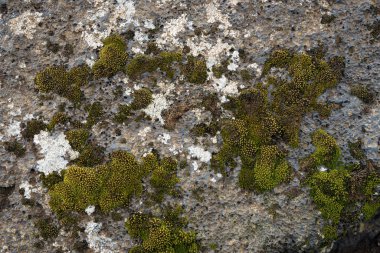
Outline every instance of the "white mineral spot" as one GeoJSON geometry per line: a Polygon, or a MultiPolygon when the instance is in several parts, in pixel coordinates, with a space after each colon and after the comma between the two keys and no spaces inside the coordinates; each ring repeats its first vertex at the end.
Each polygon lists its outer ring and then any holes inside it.
{"type": "Polygon", "coordinates": [[[19,189],[24,189],[24,197],[28,199],[32,198],[31,197],[32,189],[31,190],[32,186],[28,183],[30,182],[25,181],[20,184],[19,189]]]}
{"type": "Polygon", "coordinates": [[[227,69],[231,71],[236,71],[238,67],[238,64],[239,60],[240,60],[238,51],[234,51],[231,58],[232,62],[227,66],[227,69]]]}
{"type": "Polygon", "coordinates": [[[328,170],[328,168],[323,166],[320,166],[318,169],[319,171],[324,172],[328,170]]]}
{"type": "Polygon", "coordinates": [[[194,171],[198,171],[199,166],[197,162],[195,160],[194,162],[193,160],[192,165],[194,171]]]}
{"type": "Polygon", "coordinates": [[[202,162],[207,163],[211,160],[212,154],[211,156],[211,152],[205,150],[201,147],[197,146],[190,146],[188,149],[191,157],[194,157],[198,159],[202,162]]]}
{"type": "Polygon", "coordinates": [[[158,139],[161,143],[165,144],[168,144],[168,142],[171,138],[171,136],[167,133],[162,133],[164,134],[160,134],[158,137],[158,139]]]}
{"type": "Polygon", "coordinates": [[[73,150],[70,145],[64,133],[62,133],[51,135],[45,131],[41,131],[40,133],[34,136],[34,143],[40,146],[40,153],[45,157],[42,159],[37,161],[37,170],[47,175],[55,171],[59,172],[65,168],[69,161],[75,159],[79,156],[78,152],[73,150]]]}
{"type": "Polygon", "coordinates": [[[10,125],[8,127],[6,131],[7,136],[11,137],[16,136],[16,137],[20,136],[21,132],[21,128],[20,123],[22,122],[16,121],[12,121],[10,125]]]}
{"type": "Polygon", "coordinates": [[[85,212],[88,214],[86,215],[90,215],[94,213],[95,211],[95,206],[91,205],[89,206],[85,209],[85,212]]]}
{"type": "Polygon", "coordinates": [[[151,132],[151,127],[147,126],[149,127],[146,127],[138,132],[138,136],[142,137],[142,139],[145,139],[147,134],[150,132],[151,132]]]}
{"type": "Polygon", "coordinates": [[[144,21],[144,27],[148,29],[155,29],[155,26],[152,19],[148,19],[144,21]]]}
{"type": "Polygon", "coordinates": [[[216,178],[214,178],[214,177],[209,180],[214,183],[217,181],[216,178]]]}

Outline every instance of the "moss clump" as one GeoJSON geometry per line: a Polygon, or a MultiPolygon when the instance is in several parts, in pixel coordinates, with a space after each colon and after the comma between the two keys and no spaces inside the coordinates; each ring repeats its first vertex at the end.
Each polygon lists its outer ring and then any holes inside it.
{"type": "MultiPolygon", "coordinates": [[[[54,212],[59,213],[69,211],[82,211],[90,205],[99,206],[103,212],[109,212],[118,207],[126,205],[132,197],[141,195],[143,190],[142,179],[150,173],[163,168],[173,173],[175,162],[165,158],[160,161],[153,155],[149,155],[143,158],[139,163],[132,154],[124,151],[117,151],[111,154],[111,161],[105,164],[92,167],[71,166],[66,169],[63,177],[63,181],[56,184],[49,190],[50,200],[49,204],[54,212]]],[[[157,191],[157,195],[168,193],[172,190],[173,185],[166,182],[161,182],[159,178],[155,183],[154,187],[157,191]]],[[[172,175],[168,178],[173,182],[176,177],[172,175]]],[[[163,174],[157,173],[161,176],[163,174]]]]}
{"type": "Polygon", "coordinates": [[[315,168],[323,165],[330,169],[336,168],[341,164],[340,159],[341,151],[334,138],[321,129],[319,129],[312,134],[312,142],[316,147],[315,151],[310,157],[312,163],[311,167],[315,168]]]}
{"type": "Polygon", "coordinates": [[[362,148],[362,143],[361,139],[359,139],[355,142],[350,142],[348,143],[349,151],[352,157],[360,161],[365,159],[366,157],[366,156],[362,148]]]}
{"type": "Polygon", "coordinates": [[[241,70],[240,73],[242,80],[248,82],[246,81],[250,81],[252,78],[252,76],[249,70],[245,69],[243,70],[241,70]]]}
{"type": "Polygon", "coordinates": [[[133,110],[137,110],[145,108],[151,103],[153,99],[151,90],[150,90],[147,88],[142,88],[140,89],[135,91],[133,95],[134,98],[132,103],[131,104],[131,109],[133,110]]]}
{"type": "Polygon", "coordinates": [[[80,152],[84,149],[88,142],[88,140],[90,136],[90,132],[86,129],[72,129],[74,130],[70,130],[65,133],[67,139],[72,148],[77,151],[80,152]]]}
{"type": "Polygon", "coordinates": [[[351,95],[358,97],[361,100],[365,103],[368,104],[373,104],[375,100],[376,97],[373,91],[368,88],[367,86],[360,85],[356,85],[351,88],[351,95]]]}
{"type": "Polygon", "coordinates": [[[239,176],[239,184],[241,188],[249,190],[256,190],[260,192],[268,191],[280,184],[287,181],[290,177],[291,169],[283,154],[279,150],[276,146],[263,146],[260,150],[260,154],[257,156],[257,160],[253,168],[249,167],[242,167],[242,170],[239,176]]]}
{"type": "Polygon", "coordinates": [[[322,15],[321,22],[321,24],[328,24],[332,22],[336,19],[336,16],[327,14],[323,14],[325,15],[322,15]]]}
{"type": "Polygon", "coordinates": [[[47,129],[47,126],[43,121],[35,119],[32,119],[26,123],[26,127],[25,128],[22,132],[22,136],[26,139],[29,140],[33,139],[34,135],[39,134],[41,130],[42,131],[47,129]]]}
{"type": "Polygon", "coordinates": [[[103,46],[99,54],[99,59],[95,63],[92,68],[95,78],[103,78],[103,77],[107,78],[111,77],[120,71],[124,71],[128,57],[126,50],[126,46],[124,41],[122,37],[118,35],[112,35],[103,40],[103,46]]]}
{"type": "Polygon", "coordinates": [[[217,132],[220,128],[219,123],[214,121],[208,124],[202,123],[200,123],[196,125],[191,129],[191,133],[197,137],[203,136],[207,136],[207,135],[211,136],[215,136],[217,132]]]}
{"type": "Polygon", "coordinates": [[[74,68],[67,72],[64,67],[57,66],[47,67],[42,71],[36,74],[35,81],[36,86],[39,91],[45,93],[52,92],[57,94],[70,100],[75,104],[79,103],[82,96],[81,87],[87,84],[90,76],[90,70],[87,65],[83,65],[74,68]]]}
{"type": "Polygon", "coordinates": [[[4,142],[4,146],[5,150],[14,154],[18,157],[21,157],[25,155],[26,150],[24,146],[16,140],[12,140],[14,141],[4,142]]]}
{"type": "Polygon", "coordinates": [[[327,171],[320,171],[315,173],[308,179],[308,183],[311,189],[311,195],[314,201],[322,213],[322,215],[325,219],[330,220],[333,224],[337,224],[339,221],[344,207],[348,200],[348,194],[347,181],[350,176],[348,171],[340,169],[334,169],[327,171]]]}
{"type": "MultiPolygon", "coordinates": [[[[212,165],[215,169],[223,171],[227,167],[235,167],[235,158],[240,156],[242,163],[242,170],[239,179],[240,186],[246,189],[262,191],[269,190],[289,178],[290,168],[285,161],[285,154],[279,151],[269,152],[276,149],[276,144],[280,140],[294,147],[298,146],[300,125],[304,116],[308,113],[319,109],[320,105],[317,100],[319,96],[329,88],[335,87],[343,74],[344,62],[342,58],[336,57],[327,62],[323,60],[321,54],[315,54],[293,53],[287,50],[274,50],[264,65],[262,77],[267,77],[267,82],[258,84],[253,88],[245,89],[236,97],[229,97],[229,102],[224,104],[224,108],[231,111],[236,119],[226,120],[222,123],[222,131],[223,145],[219,153],[213,156],[212,165]],[[272,68],[282,68],[289,73],[289,78],[285,79],[268,76],[272,68]]],[[[340,151],[333,139],[328,137],[323,131],[318,131],[313,137],[313,141],[318,146],[318,150],[313,156],[314,165],[337,166],[340,151]]]]}
{"type": "Polygon", "coordinates": [[[190,55],[188,56],[187,57],[187,63],[183,66],[182,71],[182,72],[186,78],[190,83],[198,84],[202,84],[206,82],[208,76],[207,71],[206,61],[202,58],[198,58],[191,55],[190,55]]]}
{"type": "Polygon", "coordinates": [[[104,113],[103,108],[103,107],[100,102],[94,102],[94,103],[86,107],[85,110],[87,111],[88,115],[87,117],[86,128],[90,128],[98,122],[104,113]]]}
{"type": "Polygon", "coordinates": [[[42,173],[40,176],[40,178],[42,182],[42,184],[45,188],[50,189],[56,184],[63,181],[63,177],[62,173],[60,173],[62,174],[55,172],[46,175],[42,173]]]}
{"type": "Polygon", "coordinates": [[[118,111],[116,115],[114,116],[114,120],[118,123],[125,123],[129,118],[132,114],[132,111],[130,105],[119,105],[118,111]]]}
{"type": "MultiPolygon", "coordinates": [[[[141,239],[141,244],[131,249],[131,252],[144,252],[148,253],[163,252],[172,252],[195,253],[199,252],[199,247],[196,241],[196,235],[194,231],[186,232],[183,228],[184,224],[173,222],[173,219],[168,219],[165,217],[164,219],[145,214],[133,214],[127,221],[125,225],[131,237],[141,239]]],[[[176,216],[178,219],[178,213],[175,213],[172,218],[176,216]]]]}
{"type": "Polygon", "coordinates": [[[362,209],[362,211],[364,215],[364,219],[367,221],[371,220],[375,215],[380,208],[380,202],[368,202],[366,203],[365,203],[362,209]]]}
{"type": "Polygon", "coordinates": [[[135,80],[145,73],[151,73],[159,69],[167,74],[166,75],[170,78],[173,78],[175,73],[174,69],[172,67],[173,62],[181,62],[182,58],[182,53],[178,52],[162,52],[155,56],[151,56],[140,54],[133,58],[128,64],[126,70],[127,73],[130,78],[135,80]]]}
{"type": "Polygon", "coordinates": [[[53,239],[54,239],[58,236],[59,230],[59,228],[55,225],[53,223],[51,219],[49,218],[42,218],[44,219],[39,219],[35,224],[35,225],[38,230],[41,237],[46,240],[53,239]]]}
{"type": "Polygon", "coordinates": [[[177,170],[177,162],[170,158],[165,158],[159,161],[158,161],[156,157],[149,157],[149,162],[151,169],[153,169],[151,178],[150,183],[156,192],[153,196],[154,200],[161,202],[163,199],[165,194],[171,195],[175,195],[175,187],[179,180],[176,174],[177,170]],[[150,165],[154,163],[154,166],[150,165]]]}
{"type": "Polygon", "coordinates": [[[63,112],[56,112],[53,116],[48,125],[47,124],[47,128],[50,132],[51,131],[55,128],[56,125],[61,124],[65,124],[69,119],[69,117],[63,112]]]}

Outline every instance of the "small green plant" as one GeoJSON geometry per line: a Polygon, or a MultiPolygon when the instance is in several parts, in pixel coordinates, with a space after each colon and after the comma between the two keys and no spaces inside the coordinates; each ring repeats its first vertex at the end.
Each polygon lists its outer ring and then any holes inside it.
{"type": "Polygon", "coordinates": [[[61,124],[65,124],[69,119],[67,115],[63,112],[56,112],[53,116],[48,125],[47,124],[47,128],[50,132],[51,131],[55,128],[56,125],[61,124]]]}
{"type": "Polygon", "coordinates": [[[206,82],[208,76],[206,62],[203,58],[199,59],[193,56],[189,55],[188,57],[187,55],[187,63],[183,66],[182,71],[182,72],[186,78],[190,83],[198,84],[202,84],[206,82]]]}
{"type": "Polygon", "coordinates": [[[194,231],[187,232],[182,228],[187,225],[179,218],[180,213],[176,212],[172,212],[170,216],[163,216],[166,218],[161,218],[146,214],[140,214],[138,213],[133,215],[126,221],[125,225],[129,234],[134,238],[142,240],[141,244],[131,249],[130,252],[144,252],[148,253],[165,252],[172,252],[195,253],[199,252],[199,247],[196,241],[196,235],[194,231]]]}
{"type": "Polygon", "coordinates": [[[380,208],[380,202],[378,201],[376,202],[369,202],[365,203],[363,207],[362,206],[362,211],[364,215],[364,219],[367,221],[369,221],[377,213],[380,208]]]}
{"type": "Polygon", "coordinates": [[[131,109],[133,110],[137,110],[145,108],[151,103],[153,99],[151,90],[150,90],[147,88],[142,88],[140,89],[135,91],[133,95],[134,98],[132,103],[131,104],[131,109]]]}
{"type": "Polygon", "coordinates": [[[373,91],[366,86],[362,85],[356,85],[351,88],[351,95],[358,97],[361,100],[365,103],[368,104],[373,104],[376,98],[374,91],[373,91]]]}
{"type": "Polygon", "coordinates": [[[111,77],[120,71],[124,71],[127,62],[128,56],[126,49],[126,45],[122,37],[116,34],[110,36],[103,40],[103,46],[100,51],[99,58],[95,63],[92,68],[95,78],[107,78],[111,77]]]}
{"type": "Polygon", "coordinates": [[[319,129],[312,134],[312,143],[316,148],[315,152],[311,155],[312,163],[314,168],[323,165],[331,169],[337,168],[340,163],[340,158],[341,152],[339,147],[337,144],[335,139],[322,129],[319,129]]]}
{"type": "Polygon", "coordinates": [[[89,80],[90,76],[90,70],[87,65],[83,65],[74,68],[67,72],[64,67],[58,66],[53,66],[45,68],[43,71],[37,73],[35,79],[35,84],[37,88],[40,92],[45,93],[52,92],[57,94],[68,99],[75,104],[78,104],[80,101],[82,96],[81,87],[87,84],[89,80]]]}
{"type": "Polygon", "coordinates": [[[103,108],[103,107],[100,102],[94,102],[94,103],[86,107],[85,109],[88,113],[86,125],[86,128],[90,128],[98,122],[104,113],[103,108]]]}
{"type": "Polygon", "coordinates": [[[35,135],[41,133],[39,132],[47,129],[47,126],[43,121],[35,119],[32,119],[26,123],[26,126],[24,130],[23,128],[22,135],[23,137],[28,140],[32,140],[34,136],[35,135]]]}

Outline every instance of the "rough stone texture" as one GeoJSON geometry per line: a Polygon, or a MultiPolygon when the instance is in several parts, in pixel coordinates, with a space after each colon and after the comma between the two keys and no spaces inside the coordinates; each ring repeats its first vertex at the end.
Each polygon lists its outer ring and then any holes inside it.
{"type": "MultiPolygon", "coordinates": [[[[188,131],[198,122],[210,122],[210,113],[199,107],[187,110],[176,124],[174,130],[164,129],[164,118],[159,114],[187,100],[196,106],[206,92],[217,92],[222,103],[228,94],[235,94],[238,88],[248,87],[260,80],[261,68],[271,49],[278,47],[289,48],[300,52],[318,45],[319,41],[328,46],[327,56],[342,55],[346,57],[345,77],[339,85],[322,96],[320,100],[338,104],[342,107],[333,111],[328,119],[321,120],[316,113],[306,116],[301,128],[301,147],[290,151],[290,159],[296,171],[298,167],[297,159],[313,152],[309,133],[322,126],[336,138],[343,151],[344,159],[351,160],[346,143],[359,137],[363,138],[366,155],[379,166],[379,128],[380,112],[377,98],[375,104],[364,113],[364,103],[349,94],[350,86],[359,83],[368,85],[378,93],[380,89],[380,41],[373,39],[369,28],[379,17],[379,2],[370,0],[310,1],[229,0],[225,1],[175,0],[134,1],[130,0],[82,0],[78,1],[58,0],[2,0],[0,11],[0,142],[17,138],[25,145],[27,152],[23,158],[17,158],[0,147],[0,252],[55,252],[60,249],[65,252],[73,252],[73,238],[62,230],[55,242],[46,242],[43,249],[37,249],[34,245],[38,240],[33,222],[42,215],[52,215],[48,205],[48,196],[36,172],[37,161],[43,158],[34,144],[21,139],[20,124],[31,118],[50,119],[61,103],[66,102],[70,116],[82,122],[86,116],[85,110],[78,110],[62,97],[51,95],[53,99],[44,99],[34,88],[34,75],[48,65],[63,65],[69,68],[84,63],[91,66],[96,59],[101,40],[114,31],[123,34],[130,30],[135,32],[134,39],[129,41],[128,50],[131,54],[145,51],[148,41],[154,40],[164,49],[175,50],[188,45],[192,54],[204,54],[209,68],[232,55],[233,63],[227,68],[233,72],[222,79],[214,78],[210,72],[208,81],[204,86],[163,79],[154,87],[147,78],[134,83],[121,73],[112,78],[93,81],[84,90],[86,102],[101,101],[106,110],[106,115],[92,130],[93,137],[108,153],[118,149],[128,150],[139,157],[155,148],[165,155],[176,155],[179,160],[187,160],[188,166],[179,172],[183,194],[182,202],[190,221],[189,227],[197,230],[203,252],[213,252],[209,246],[216,243],[218,252],[310,252],[320,239],[321,217],[309,198],[307,189],[300,187],[296,178],[289,184],[278,187],[273,192],[259,195],[242,191],[236,185],[238,168],[225,179],[211,171],[207,161],[197,156],[190,156],[189,147],[198,146],[209,152],[218,151],[221,137],[193,138],[188,131]],[[132,90],[148,85],[155,95],[156,107],[149,111],[153,121],[145,120],[124,125],[115,124],[111,119],[119,103],[128,103],[132,90]],[[33,207],[23,204],[19,189],[27,181],[31,188],[31,198],[37,203],[33,207]],[[248,69],[255,77],[251,83],[244,83],[235,69],[248,69]],[[118,84],[126,91],[124,97],[114,98],[113,91],[118,84]],[[337,17],[329,24],[321,24],[322,14],[332,14],[337,17]],[[238,49],[244,49],[246,58],[236,57],[238,49]],[[291,198],[288,193],[298,188],[298,194],[291,198]],[[196,198],[194,192],[200,192],[201,198],[196,198]],[[201,36],[196,35],[196,31],[201,31],[201,36]]],[[[116,222],[95,212],[92,216],[83,216],[81,226],[86,229],[81,235],[96,252],[126,252],[133,244],[121,221],[116,222]]],[[[126,219],[131,212],[141,210],[140,200],[135,200],[130,208],[117,211],[126,219]]],[[[57,135],[65,130],[58,127],[55,131],[57,135]]]]}

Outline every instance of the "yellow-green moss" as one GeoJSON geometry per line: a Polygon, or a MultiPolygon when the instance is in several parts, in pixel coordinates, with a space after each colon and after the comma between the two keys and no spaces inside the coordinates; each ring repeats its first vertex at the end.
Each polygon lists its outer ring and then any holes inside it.
{"type": "Polygon", "coordinates": [[[131,79],[135,79],[139,78],[142,74],[147,73],[155,72],[158,68],[162,71],[166,73],[169,78],[173,78],[175,72],[171,65],[175,62],[181,62],[182,58],[182,53],[178,52],[162,52],[157,55],[152,56],[141,54],[134,57],[128,64],[126,68],[126,72],[131,79]]]}
{"type": "Polygon", "coordinates": [[[186,78],[190,83],[198,84],[202,84],[206,82],[208,76],[206,62],[203,58],[198,58],[191,55],[187,56],[187,63],[183,66],[182,71],[182,72],[186,78]]]}
{"type": "Polygon", "coordinates": [[[371,104],[375,102],[376,96],[374,92],[366,86],[364,85],[356,85],[351,88],[351,95],[358,97],[361,100],[365,103],[367,104],[371,104]]]}
{"type": "Polygon", "coordinates": [[[117,114],[114,116],[114,120],[118,123],[125,123],[129,118],[131,116],[132,110],[130,106],[131,105],[119,105],[117,114]]]}
{"type": "Polygon", "coordinates": [[[24,130],[23,128],[22,135],[25,139],[29,140],[33,139],[34,135],[41,133],[39,132],[47,129],[47,126],[43,121],[35,119],[32,119],[26,123],[26,126],[24,130]]]}
{"type": "Polygon", "coordinates": [[[153,100],[152,93],[148,88],[142,88],[140,89],[135,91],[133,95],[133,101],[131,104],[131,109],[136,110],[142,109],[147,107],[152,101],[153,100]]]}
{"type": "Polygon", "coordinates": [[[362,206],[362,211],[364,215],[364,219],[367,221],[371,220],[371,219],[377,212],[380,208],[380,202],[378,201],[376,202],[369,202],[365,203],[363,207],[362,206]]]}
{"type": "MultiPolygon", "coordinates": [[[[105,164],[92,167],[70,166],[65,171],[62,182],[57,183],[49,190],[50,200],[49,204],[54,212],[59,213],[67,211],[82,211],[90,205],[99,206],[101,211],[105,212],[109,212],[118,207],[125,206],[133,196],[140,196],[143,190],[142,179],[150,173],[163,168],[170,173],[170,179],[172,183],[177,182],[175,174],[176,164],[173,160],[165,158],[160,161],[153,155],[149,155],[143,158],[139,163],[133,155],[125,151],[117,151],[111,154],[111,161],[105,164]]],[[[169,193],[175,185],[157,180],[153,183],[153,187],[162,198],[163,194],[169,193]]],[[[161,176],[161,173],[156,173],[161,176]]]]}
{"type": "Polygon", "coordinates": [[[68,141],[72,148],[77,151],[80,152],[84,149],[87,144],[90,134],[90,132],[86,129],[74,129],[67,131],[65,134],[68,141]]]}
{"type": "Polygon", "coordinates": [[[63,176],[61,173],[55,172],[49,173],[51,174],[46,175],[42,173],[40,176],[40,178],[42,182],[42,184],[45,188],[50,189],[56,184],[63,181],[63,176]]]}
{"type": "Polygon", "coordinates": [[[337,144],[335,139],[322,129],[319,129],[312,134],[312,142],[316,149],[311,156],[313,166],[319,166],[323,165],[330,169],[336,168],[340,163],[340,158],[341,152],[339,147],[337,144]]]}
{"type": "Polygon", "coordinates": [[[36,87],[40,92],[45,93],[52,92],[64,97],[68,99],[75,104],[78,104],[80,101],[82,96],[81,87],[87,84],[89,80],[90,75],[90,71],[87,65],[83,65],[74,68],[67,72],[64,67],[58,66],[51,66],[46,68],[42,71],[37,73],[35,79],[35,83],[36,87]]]}
{"type": "Polygon", "coordinates": [[[88,113],[86,125],[87,128],[90,128],[98,122],[104,113],[102,104],[99,102],[94,102],[94,103],[86,107],[85,109],[87,112],[88,113]]]}
{"type": "Polygon", "coordinates": [[[65,124],[69,119],[69,117],[63,112],[56,112],[51,119],[48,125],[47,124],[47,129],[50,131],[52,131],[58,123],[59,124],[65,124]]]}
{"type": "Polygon", "coordinates": [[[311,195],[314,201],[322,213],[322,215],[325,219],[330,220],[333,224],[337,224],[339,221],[344,207],[348,199],[348,187],[347,183],[350,176],[348,171],[341,169],[335,169],[327,171],[320,171],[315,173],[308,179],[308,183],[311,189],[311,195]]]}
{"type": "Polygon", "coordinates": [[[112,35],[103,40],[103,46],[99,53],[99,58],[94,64],[92,68],[95,78],[111,77],[120,71],[124,71],[128,57],[126,50],[126,46],[124,41],[122,37],[118,35],[112,35]]]}
{"type": "Polygon", "coordinates": [[[170,219],[164,218],[163,219],[145,214],[134,214],[128,219],[125,225],[130,235],[134,238],[141,239],[141,244],[131,249],[132,252],[143,252],[147,253],[166,252],[172,252],[195,253],[199,252],[199,247],[196,241],[196,235],[194,231],[187,232],[182,228],[187,224],[179,223],[173,223],[173,217],[181,214],[176,213],[170,219]]]}

